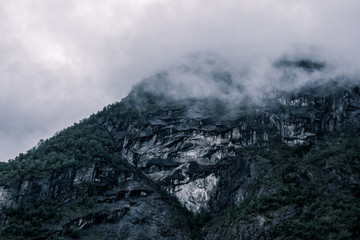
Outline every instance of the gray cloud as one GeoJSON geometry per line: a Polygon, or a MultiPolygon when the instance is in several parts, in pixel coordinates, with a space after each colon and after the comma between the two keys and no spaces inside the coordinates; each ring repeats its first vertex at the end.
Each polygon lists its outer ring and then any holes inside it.
{"type": "Polygon", "coordinates": [[[98,1],[94,0],[36,0],[32,1],[14,0],[2,0],[0,7],[0,160],[7,160],[35,145],[39,139],[49,137],[57,131],[97,111],[105,105],[119,100],[127,94],[135,83],[159,71],[173,67],[184,61],[184,57],[197,52],[214,52],[225,58],[236,70],[251,67],[251,78],[252,86],[261,86],[268,78],[271,64],[273,60],[284,54],[308,54],[315,55],[332,63],[338,71],[356,73],[360,64],[360,49],[357,45],[360,39],[360,31],[357,25],[360,21],[358,11],[360,4],[358,0],[321,0],[317,1],[303,0],[263,0],[259,1],[245,0],[208,1],[204,0],[139,0],[135,1],[115,0],[98,1]]]}

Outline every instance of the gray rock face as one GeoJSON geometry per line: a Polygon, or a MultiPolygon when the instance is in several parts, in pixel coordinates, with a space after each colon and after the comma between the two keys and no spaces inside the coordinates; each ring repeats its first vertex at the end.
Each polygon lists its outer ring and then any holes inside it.
{"type": "Polygon", "coordinates": [[[331,89],[327,92],[322,88],[305,88],[295,92],[273,92],[265,97],[263,104],[242,108],[241,105],[233,107],[230,115],[219,116],[216,112],[205,114],[197,114],[198,108],[204,104],[202,100],[185,101],[184,105],[178,104],[177,108],[166,105],[144,116],[141,124],[134,122],[120,123],[119,119],[106,117],[100,119],[99,123],[113,135],[121,149],[122,156],[136,168],[142,171],[166,191],[178,199],[181,204],[190,211],[197,213],[218,211],[227,206],[224,202],[231,204],[238,203],[247,196],[260,193],[264,189],[256,189],[256,178],[260,178],[266,174],[266,160],[243,159],[242,149],[266,144],[267,142],[279,140],[291,146],[305,143],[326,133],[344,131],[348,128],[360,126],[349,122],[359,122],[359,108],[360,96],[350,90],[331,89]],[[237,174],[225,169],[237,169],[237,174]],[[133,134],[129,138],[129,131],[133,134]]]}
{"type": "Polygon", "coordinates": [[[10,189],[5,186],[0,186],[0,205],[6,205],[8,206],[12,205],[13,201],[11,194],[10,189]]]}

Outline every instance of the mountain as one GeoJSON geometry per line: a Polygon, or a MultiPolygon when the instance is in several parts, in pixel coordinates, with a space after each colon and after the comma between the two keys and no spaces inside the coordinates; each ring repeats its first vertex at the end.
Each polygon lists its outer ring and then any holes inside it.
{"type": "Polygon", "coordinates": [[[275,75],[269,78],[270,82],[256,89],[247,72],[237,72],[213,58],[201,59],[158,74],[137,84],[126,98],[59,132],[50,139],[42,140],[33,149],[0,166],[0,239],[226,239],[358,239],[360,219],[360,89],[358,80],[342,75],[324,74],[329,70],[325,62],[306,59],[282,59],[273,64],[275,75]]]}

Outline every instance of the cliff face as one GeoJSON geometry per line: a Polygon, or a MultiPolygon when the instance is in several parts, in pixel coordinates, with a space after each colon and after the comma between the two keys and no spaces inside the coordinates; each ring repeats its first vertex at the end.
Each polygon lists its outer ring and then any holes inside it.
{"type": "MultiPolygon", "coordinates": [[[[253,147],[266,145],[268,143],[279,141],[290,146],[307,143],[331,132],[346,132],[350,129],[358,130],[360,96],[350,90],[342,90],[334,92],[323,93],[324,89],[305,88],[298,92],[275,92],[268,95],[263,106],[251,106],[245,109],[238,110],[236,118],[222,119],[216,116],[192,115],[191,110],[185,107],[177,109],[165,107],[146,116],[141,125],[131,123],[123,124],[115,118],[104,117],[99,120],[99,124],[111,134],[120,147],[122,156],[135,167],[143,172],[159,185],[163,189],[175,196],[182,205],[189,210],[196,213],[220,210],[229,205],[240,202],[248,196],[265,191],[264,189],[256,189],[258,185],[257,179],[262,178],[270,169],[265,159],[250,158],[243,155],[246,150],[253,147]],[[224,192],[232,192],[232,196],[223,197],[224,192]],[[132,137],[125,136],[128,131],[132,131],[132,137]],[[228,181],[225,189],[219,187],[228,181]],[[233,176],[234,168],[238,176],[233,176]],[[241,182],[238,186],[234,178],[241,182]]],[[[195,101],[191,104],[200,104],[195,101]]]]}
{"type": "MultiPolygon", "coordinates": [[[[99,129],[108,133],[119,155],[115,161],[97,160],[95,155],[88,165],[65,167],[46,172],[38,176],[26,176],[0,185],[0,204],[5,207],[1,213],[2,235],[7,236],[16,236],[9,224],[15,216],[9,209],[23,209],[43,200],[48,201],[62,213],[47,219],[35,236],[30,234],[33,239],[44,239],[56,237],[90,239],[280,239],[295,226],[287,226],[286,222],[311,222],[315,217],[308,216],[308,220],[301,219],[310,212],[320,213],[322,199],[333,199],[338,192],[342,196],[350,196],[354,223],[359,223],[359,196],[358,147],[351,145],[353,152],[341,163],[322,152],[332,148],[341,152],[345,147],[329,136],[347,136],[359,132],[360,110],[360,98],[358,87],[352,84],[339,86],[335,81],[317,86],[307,86],[291,91],[272,91],[265,96],[260,104],[243,101],[234,103],[221,99],[206,98],[192,99],[170,99],[163,94],[155,94],[141,84],[123,101],[108,107],[93,117],[99,129]],[[318,151],[321,157],[314,157],[318,151]]],[[[350,238],[359,233],[350,227],[343,233],[339,230],[330,230],[350,238]]],[[[328,215],[324,225],[343,220],[340,214],[328,215]]],[[[231,79],[228,74],[219,74],[213,78],[219,82],[231,79]]],[[[334,210],[341,209],[331,202],[329,206],[334,210]]],[[[306,235],[295,235],[299,238],[307,239],[306,235]]],[[[340,196],[338,202],[345,200],[340,196]]],[[[307,229],[301,225],[295,227],[307,229]]]]}

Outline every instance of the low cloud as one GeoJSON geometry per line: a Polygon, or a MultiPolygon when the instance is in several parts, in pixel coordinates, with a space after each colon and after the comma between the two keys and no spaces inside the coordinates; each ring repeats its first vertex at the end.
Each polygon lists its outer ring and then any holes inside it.
{"type": "MultiPolygon", "coordinates": [[[[130,95],[131,102],[141,109],[149,104],[158,104],[164,101],[181,101],[186,104],[190,103],[184,101],[188,99],[196,100],[195,102],[191,102],[190,105],[195,105],[196,101],[203,106],[206,101],[210,104],[208,108],[215,104],[222,102],[226,105],[236,105],[241,103],[262,104],[269,94],[271,94],[275,91],[292,91],[308,85],[318,84],[337,79],[344,79],[344,73],[330,63],[320,58],[316,55],[309,54],[303,55],[298,54],[294,55],[285,54],[273,61],[264,62],[257,65],[238,65],[231,63],[224,58],[214,53],[204,52],[190,55],[177,65],[169,68],[144,80],[136,85],[130,95]]],[[[345,78],[359,84],[360,82],[358,78],[345,78]]],[[[198,105],[192,108],[201,109],[198,105]]]]}

